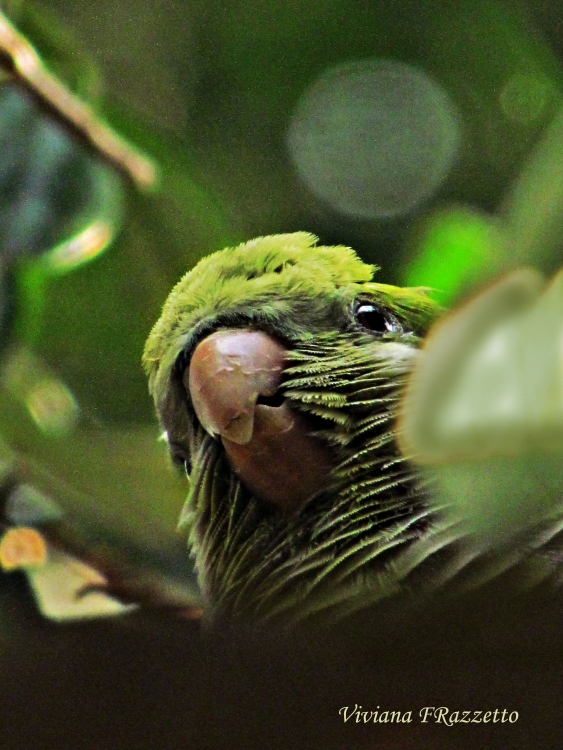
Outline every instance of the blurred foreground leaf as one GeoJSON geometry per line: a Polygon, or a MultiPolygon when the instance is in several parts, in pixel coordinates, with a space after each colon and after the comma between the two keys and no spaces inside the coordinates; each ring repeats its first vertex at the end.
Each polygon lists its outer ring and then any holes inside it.
{"type": "Polygon", "coordinates": [[[435,486],[435,505],[445,506],[448,519],[460,520],[477,545],[502,546],[519,537],[521,553],[547,544],[563,527],[563,383],[561,348],[563,336],[563,272],[547,287],[539,274],[524,270],[507,277],[440,323],[431,333],[408,388],[402,409],[401,438],[404,451],[420,462],[435,486]]]}

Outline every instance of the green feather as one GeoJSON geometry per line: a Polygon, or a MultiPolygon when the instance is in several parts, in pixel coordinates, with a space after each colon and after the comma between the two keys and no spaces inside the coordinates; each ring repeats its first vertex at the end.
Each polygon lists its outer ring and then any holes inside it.
{"type": "Polygon", "coordinates": [[[372,282],[374,267],[364,264],[350,248],[317,246],[313,235],[297,233],[260,238],[209,256],[188,272],[172,291],[145,347],[144,362],[151,392],[172,452],[191,463],[190,487],[182,521],[187,526],[202,588],[213,616],[298,619],[311,613],[349,607],[368,591],[370,598],[384,596],[401,584],[394,568],[395,557],[423,535],[431,522],[424,489],[395,444],[396,407],[422,337],[440,310],[420,289],[405,289],[372,282]],[[216,328],[244,326],[261,329],[283,341],[288,349],[289,366],[284,372],[282,391],[290,406],[311,416],[318,439],[329,444],[336,458],[329,489],[310,500],[300,512],[290,517],[254,498],[228,467],[222,445],[207,435],[199,424],[181,379],[196,343],[216,328]],[[370,301],[395,316],[402,329],[376,336],[359,326],[352,315],[356,300],[370,301]]]}

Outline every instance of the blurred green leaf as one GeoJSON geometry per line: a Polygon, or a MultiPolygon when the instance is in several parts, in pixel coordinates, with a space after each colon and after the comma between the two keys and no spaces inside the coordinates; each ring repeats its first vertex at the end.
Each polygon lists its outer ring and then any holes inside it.
{"type": "Polygon", "coordinates": [[[524,534],[527,542],[520,545],[520,554],[547,542],[563,525],[562,463],[563,449],[563,395],[561,357],[563,333],[563,272],[546,288],[540,275],[530,271],[521,271],[507,277],[437,325],[431,333],[411,380],[402,407],[401,438],[405,453],[415,456],[433,483],[436,507],[446,506],[446,517],[463,523],[466,533],[480,544],[504,545],[524,534]]]}

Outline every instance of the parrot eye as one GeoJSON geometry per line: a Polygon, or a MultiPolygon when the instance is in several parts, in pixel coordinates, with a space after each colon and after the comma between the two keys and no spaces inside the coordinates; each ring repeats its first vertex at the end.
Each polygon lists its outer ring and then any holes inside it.
{"type": "Polygon", "coordinates": [[[191,474],[191,462],[185,450],[175,444],[169,445],[171,459],[174,466],[181,471],[185,471],[188,476],[191,474]]]}
{"type": "Polygon", "coordinates": [[[368,302],[359,302],[355,308],[354,313],[355,319],[358,324],[369,331],[382,334],[389,333],[398,333],[402,332],[402,328],[397,319],[392,314],[382,310],[373,304],[368,302]]]}

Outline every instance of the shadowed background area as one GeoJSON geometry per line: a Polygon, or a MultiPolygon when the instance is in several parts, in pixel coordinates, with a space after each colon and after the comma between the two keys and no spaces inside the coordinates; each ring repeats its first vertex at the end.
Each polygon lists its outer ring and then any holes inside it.
{"type": "Polygon", "coordinates": [[[26,601],[22,590],[3,591],[2,606],[13,616],[16,599],[22,623],[15,637],[2,636],[2,668],[6,677],[0,690],[0,740],[6,750],[68,748],[105,750],[143,748],[300,748],[412,750],[485,747],[557,750],[561,734],[561,665],[560,628],[561,596],[548,589],[514,599],[510,584],[505,580],[454,602],[446,596],[437,597],[429,607],[381,612],[370,610],[331,633],[298,633],[289,638],[266,632],[229,631],[202,636],[197,624],[146,615],[55,628],[38,621],[31,603],[26,601]],[[449,713],[467,711],[518,712],[517,722],[461,724],[423,723],[420,711],[426,707],[447,707],[449,713]],[[343,719],[342,707],[352,714],[356,705],[362,711],[411,711],[411,723],[377,723],[343,719]]]}

